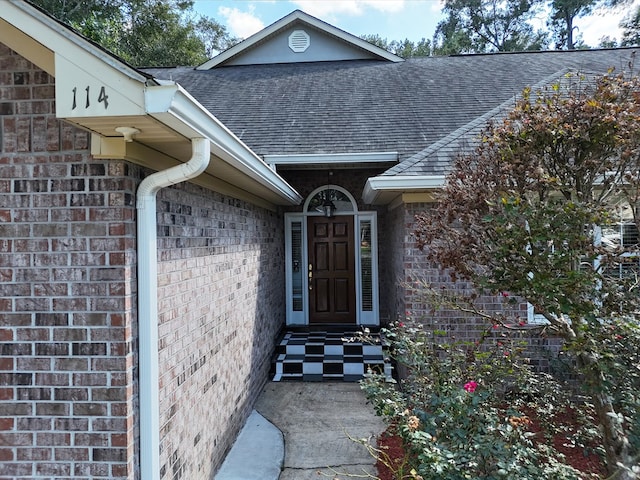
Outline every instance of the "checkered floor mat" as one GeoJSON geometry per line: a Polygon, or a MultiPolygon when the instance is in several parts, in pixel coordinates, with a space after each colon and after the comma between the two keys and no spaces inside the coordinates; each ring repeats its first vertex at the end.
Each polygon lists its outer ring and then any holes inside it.
{"type": "Polygon", "coordinates": [[[330,380],[354,382],[361,380],[369,370],[387,374],[387,378],[391,378],[391,365],[385,362],[382,346],[379,341],[379,337],[373,337],[378,340],[376,344],[364,343],[355,337],[353,333],[315,332],[287,332],[277,347],[273,381],[293,380],[302,381],[326,381],[330,380]]]}

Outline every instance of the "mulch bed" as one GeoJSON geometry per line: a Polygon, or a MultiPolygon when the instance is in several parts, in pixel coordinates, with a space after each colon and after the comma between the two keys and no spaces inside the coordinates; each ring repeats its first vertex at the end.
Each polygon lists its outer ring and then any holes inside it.
{"type": "Polygon", "coordinates": [[[378,437],[378,448],[382,450],[386,453],[388,459],[388,463],[394,467],[393,470],[378,458],[376,464],[379,480],[398,480],[394,475],[394,471],[398,470],[406,459],[406,454],[402,443],[402,439],[394,432],[395,426],[391,426],[378,437]]]}
{"type": "MultiPolygon", "coordinates": [[[[565,462],[585,474],[584,479],[603,478],[606,472],[602,459],[595,453],[579,447],[572,447],[567,440],[567,433],[553,435],[553,441],[554,447],[565,456],[565,462]]],[[[406,464],[408,459],[402,444],[402,440],[395,432],[395,427],[391,426],[378,437],[378,447],[382,449],[388,457],[388,463],[394,466],[393,471],[379,459],[376,464],[379,480],[403,480],[393,475],[398,469],[405,463],[404,474],[408,475],[411,468],[406,464]]],[[[569,411],[555,417],[553,420],[564,425],[577,425],[575,413],[569,411]]],[[[535,418],[527,428],[537,434],[538,441],[545,441],[542,428],[535,418]]]]}

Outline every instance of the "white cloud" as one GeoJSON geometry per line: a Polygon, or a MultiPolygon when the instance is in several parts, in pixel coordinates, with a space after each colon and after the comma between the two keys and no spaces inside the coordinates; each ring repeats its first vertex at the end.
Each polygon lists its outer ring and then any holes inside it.
{"type": "Polygon", "coordinates": [[[358,2],[354,0],[327,0],[323,1],[311,0],[294,0],[293,2],[298,8],[311,15],[321,18],[325,20],[329,17],[334,19],[336,14],[343,14],[358,15],[362,13],[358,2]]]}
{"type": "Polygon", "coordinates": [[[321,1],[315,0],[292,0],[292,2],[302,10],[311,15],[325,19],[335,19],[335,15],[342,14],[346,14],[356,16],[362,15],[367,8],[386,13],[394,13],[402,11],[405,6],[405,0],[325,0],[321,1]]]}
{"type": "Polygon", "coordinates": [[[249,11],[242,11],[236,8],[222,7],[218,8],[218,14],[226,20],[224,23],[232,36],[239,37],[244,39],[252,35],[261,30],[265,27],[264,23],[254,14],[254,8],[251,4],[249,7],[249,11]]]}
{"type": "Polygon", "coordinates": [[[578,28],[578,33],[582,34],[582,38],[586,44],[595,47],[600,43],[600,39],[606,36],[619,41],[621,38],[622,31],[619,25],[622,20],[631,12],[640,6],[640,0],[634,0],[633,3],[622,8],[598,10],[588,17],[577,19],[575,23],[578,28]]]}
{"type": "Polygon", "coordinates": [[[398,12],[403,10],[405,6],[405,0],[362,0],[362,4],[363,4],[376,10],[387,13],[393,13],[398,12]]]}

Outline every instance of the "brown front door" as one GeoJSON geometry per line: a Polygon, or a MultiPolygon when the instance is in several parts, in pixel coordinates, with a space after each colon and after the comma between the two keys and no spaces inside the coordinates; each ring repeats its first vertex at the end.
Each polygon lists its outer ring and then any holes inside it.
{"type": "Polygon", "coordinates": [[[309,263],[308,267],[309,283],[310,323],[355,323],[356,319],[355,308],[355,270],[353,220],[353,216],[337,216],[332,218],[320,217],[308,217],[308,241],[309,263]]]}

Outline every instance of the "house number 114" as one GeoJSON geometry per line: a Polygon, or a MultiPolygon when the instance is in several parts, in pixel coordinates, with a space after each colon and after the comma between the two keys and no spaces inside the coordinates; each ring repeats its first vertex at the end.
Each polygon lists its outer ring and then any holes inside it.
{"type": "MultiPolygon", "coordinates": [[[[108,107],[108,97],[105,86],[102,86],[97,97],[97,103],[103,103],[106,110],[108,107]]],[[[85,109],[90,107],[91,100],[90,85],[85,88],[86,95],[85,96],[85,109]]],[[[73,94],[72,110],[76,109],[77,107],[78,88],[74,87],[72,90],[73,94]]]]}

